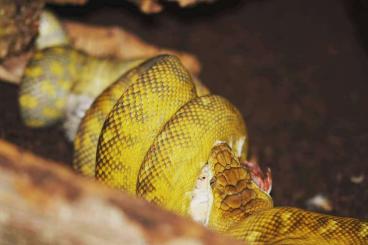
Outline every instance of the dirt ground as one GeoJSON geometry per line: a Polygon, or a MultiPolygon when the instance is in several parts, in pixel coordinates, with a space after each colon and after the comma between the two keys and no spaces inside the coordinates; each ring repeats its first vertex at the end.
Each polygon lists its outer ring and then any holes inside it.
{"type": "MultiPolygon", "coordinates": [[[[202,6],[192,9],[181,10],[173,4],[162,14],[153,16],[143,16],[131,5],[107,1],[103,4],[93,1],[86,7],[71,7],[53,8],[63,17],[76,19],[91,23],[110,25],[119,25],[138,34],[145,40],[165,47],[184,50],[196,54],[204,66],[200,77],[213,92],[227,98],[237,106],[245,117],[250,135],[251,153],[261,165],[272,169],[274,182],[272,195],[277,206],[295,206],[308,209],[306,201],[318,194],[325,195],[331,202],[333,210],[329,213],[368,219],[368,210],[366,204],[368,200],[368,137],[367,98],[368,84],[367,32],[368,8],[363,1],[313,0],[270,0],[246,1],[223,0],[213,5],[202,6]]],[[[0,138],[5,139],[45,157],[68,163],[72,160],[72,147],[67,142],[58,126],[40,130],[27,129],[21,123],[17,107],[17,86],[0,83],[0,110],[2,114],[0,121],[0,138]]]]}

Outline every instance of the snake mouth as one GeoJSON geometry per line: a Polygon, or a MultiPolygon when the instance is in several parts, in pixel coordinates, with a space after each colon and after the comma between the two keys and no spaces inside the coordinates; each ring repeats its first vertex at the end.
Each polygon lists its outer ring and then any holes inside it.
{"type": "MultiPolygon", "coordinates": [[[[195,187],[191,194],[191,199],[189,211],[190,216],[196,221],[202,224],[207,226],[209,221],[210,214],[213,203],[213,185],[216,180],[216,178],[210,170],[210,169],[207,163],[202,169],[196,181],[195,187]]],[[[247,170],[251,177],[253,182],[257,185],[257,187],[265,193],[269,195],[271,191],[272,187],[272,178],[271,171],[268,167],[265,173],[264,173],[258,164],[253,162],[243,161],[240,165],[247,170]]]]}
{"type": "Polygon", "coordinates": [[[196,181],[195,187],[191,194],[191,200],[190,204],[189,213],[193,220],[204,225],[207,225],[209,220],[209,216],[213,201],[213,196],[211,187],[210,182],[212,178],[209,167],[207,163],[202,169],[196,181]]]}
{"type": "Polygon", "coordinates": [[[253,181],[258,187],[259,189],[268,194],[270,194],[270,193],[272,189],[272,176],[271,169],[267,168],[265,174],[262,170],[258,164],[253,162],[244,161],[240,163],[242,164],[241,165],[247,169],[250,174],[253,181]]]}

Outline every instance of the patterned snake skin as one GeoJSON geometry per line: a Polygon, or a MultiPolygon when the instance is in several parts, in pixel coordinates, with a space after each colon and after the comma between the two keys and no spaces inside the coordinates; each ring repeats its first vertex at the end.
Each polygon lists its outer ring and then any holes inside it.
{"type": "Polygon", "coordinates": [[[63,119],[72,108],[68,107],[69,100],[88,97],[88,101],[94,101],[84,115],[74,140],[75,153],[74,164],[75,169],[82,174],[96,178],[110,186],[124,190],[184,216],[191,216],[192,210],[193,193],[198,179],[203,179],[207,186],[205,190],[207,209],[203,223],[212,229],[216,230],[252,244],[368,244],[368,224],[353,218],[337,217],[310,212],[295,208],[281,207],[273,208],[272,198],[253,181],[252,170],[242,163],[246,160],[247,140],[246,127],[238,110],[228,101],[220,96],[209,94],[208,90],[197,81],[193,82],[191,76],[176,57],[169,55],[163,55],[151,58],[143,62],[139,60],[128,62],[94,58],[66,46],[60,46],[37,51],[28,65],[21,82],[19,101],[22,118],[26,125],[37,127],[45,126],[63,119]],[[204,177],[198,178],[205,171],[204,177]]]}

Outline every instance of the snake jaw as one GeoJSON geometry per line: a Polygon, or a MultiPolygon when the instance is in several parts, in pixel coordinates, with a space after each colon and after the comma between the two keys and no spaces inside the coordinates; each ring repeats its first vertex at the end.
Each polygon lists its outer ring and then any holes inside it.
{"type": "Polygon", "coordinates": [[[208,225],[210,213],[212,207],[213,201],[213,196],[211,188],[211,182],[213,178],[210,172],[208,164],[207,164],[202,168],[201,172],[196,181],[195,189],[191,193],[191,199],[189,211],[190,216],[196,221],[204,225],[208,225]]]}

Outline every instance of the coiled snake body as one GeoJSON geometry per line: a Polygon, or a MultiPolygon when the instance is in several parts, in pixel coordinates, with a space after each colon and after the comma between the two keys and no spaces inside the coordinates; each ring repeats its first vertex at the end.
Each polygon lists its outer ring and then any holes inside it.
{"type": "MultiPolygon", "coordinates": [[[[194,84],[191,76],[176,57],[169,55],[162,55],[143,61],[120,62],[111,60],[93,58],[66,46],[38,50],[27,67],[22,80],[19,99],[22,117],[27,125],[37,127],[48,125],[59,120],[67,114],[67,110],[75,111],[75,106],[85,108],[93,102],[83,117],[74,140],[75,151],[74,166],[77,171],[88,176],[94,176],[99,180],[115,188],[121,189],[155,203],[178,214],[190,216],[213,229],[253,244],[368,244],[368,224],[355,219],[330,216],[305,211],[295,208],[273,208],[272,200],[265,189],[260,187],[254,179],[251,169],[242,163],[246,161],[247,140],[245,124],[238,110],[228,101],[220,96],[209,94],[208,90],[199,83],[194,84]],[[87,105],[81,105],[80,98],[87,98],[87,105]],[[197,209],[204,209],[200,213],[197,209]]],[[[75,128],[68,136],[73,139],[75,128]]]]}

